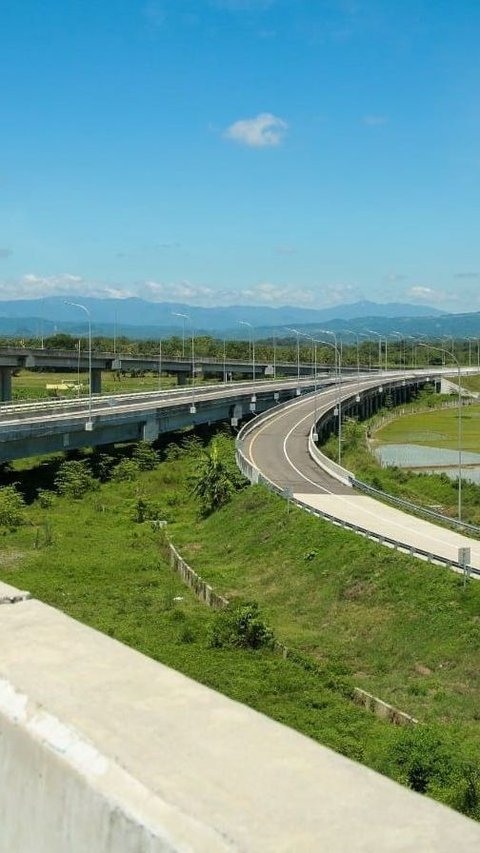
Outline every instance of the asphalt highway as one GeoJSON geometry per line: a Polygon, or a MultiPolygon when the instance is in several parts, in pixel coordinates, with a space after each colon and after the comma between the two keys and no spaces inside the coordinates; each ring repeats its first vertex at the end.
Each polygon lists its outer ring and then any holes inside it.
{"type": "MultiPolygon", "coordinates": [[[[358,492],[328,474],[311,458],[308,449],[308,438],[315,416],[335,405],[339,393],[334,389],[315,395],[311,394],[295,403],[281,409],[273,416],[255,426],[245,435],[242,450],[245,456],[260,472],[280,489],[291,489],[293,498],[349,524],[356,525],[380,538],[384,537],[394,540],[404,549],[415,548],[446,561],[458,561],[458,548],[470,547],[472,567],[480,571],[480,541],[428,521],[423,520],[358,492]]],[[[359,391],[378,383],[378,378],[376,383],[371,380],[363,382],[357,387],[359,391]]],[[[352,394],[352,386],[342,391],[342,395],[352,394]]]]}

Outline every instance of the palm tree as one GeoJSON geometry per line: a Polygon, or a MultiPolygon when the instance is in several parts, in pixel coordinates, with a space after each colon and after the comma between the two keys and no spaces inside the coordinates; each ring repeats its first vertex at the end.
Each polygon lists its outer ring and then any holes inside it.
{"type": "Polygon", "coordinates": [[[217,442],[213,441],[209,450],[205,451],[193,477],[193,494],[200,500],[202,512],[206,515],[214,511],[226,503],[232,496],[235,486],[227,465],[221,460],[217,442]]]}

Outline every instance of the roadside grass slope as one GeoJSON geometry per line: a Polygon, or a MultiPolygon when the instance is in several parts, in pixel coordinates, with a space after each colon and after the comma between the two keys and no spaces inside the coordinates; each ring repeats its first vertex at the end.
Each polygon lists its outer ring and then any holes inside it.
{"type": "MultiPolygon", "coordinates": [[[[430,754],[448,752],[449,760],[442,771],[432,769],[428,792],[475,816],[476,808],[464,806],[465,777],[457,766],[467,761],[480,767],[479,707],[480,585],[472,581],[464,592],[460,579],[452,573],[394,552],[292,508],[260,486],[240,489],[226,506],[205,518],[199,517],[191,480],[202,445],[194,439],[181,449],[173,445],[155,470],[140,472],[132,482],[106,482],[80,500],[55,496],[51,507],[43,509],[37,499],[27,507],[27,524],[3,535],[0,577],[96,628],[355,759],[410,784],[405,765],[405,745],[413,737],[422,748],[425,763],[430,754]],[[259,602],[261,614],[280,640],[303,654],[310,668],[301,667],[267,649],[258,651],[211,647],[210,638],[215,615],[199,602],[170,570],[159,530],[134,520],[139,501],[156,503],[161,516],[168,520],[168,534],[195,571],[228,598],[259,602]],[[348,695],[356,684],[428,724],[412,734],[381,721],[354,705],[348,695]]],[[[224,457],[233,466],[233,441],[225,437],[219,439],[224,457]]],[[[32,471],[18,466],[14,476],[31,484],[32,471]]]]}

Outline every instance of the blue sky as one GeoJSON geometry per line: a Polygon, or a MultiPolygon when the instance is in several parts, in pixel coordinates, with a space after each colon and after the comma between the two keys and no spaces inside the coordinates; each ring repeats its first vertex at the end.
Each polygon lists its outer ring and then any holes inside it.
{"type": "Polygon", "coordinates": [[[361,299],[420,302],[453,311],[480,310],[480,50],[480,4],[475,0],[197,0],[94,0],[3,0],[0,42],[2,132],[0,151],[0,277],[2,298],[74,293],[132,295],[197,304],[298,304],[317,307],[361,299]]]}

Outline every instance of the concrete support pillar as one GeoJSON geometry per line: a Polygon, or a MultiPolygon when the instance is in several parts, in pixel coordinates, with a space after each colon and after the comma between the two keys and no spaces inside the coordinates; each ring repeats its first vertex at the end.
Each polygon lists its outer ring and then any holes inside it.
{"type": "Polygon", "coordinates": [[[177,385],[179,386],[183,386],[187,385],[188,375],[187,373],[183,372],[179,372],[177,375],[177,385]]]}
{"type": "Polygon", "coordinates": [[[6,401],[10,401],[12,397],[12,369],[8,367],[0,367],[0,401],[4,402],[6,401]]]}
{"type": "Polygon", "coordinates": [[[92,394],[101,394],[101,368],[92,368],[92,386],[91,390],[92,394]]]}

